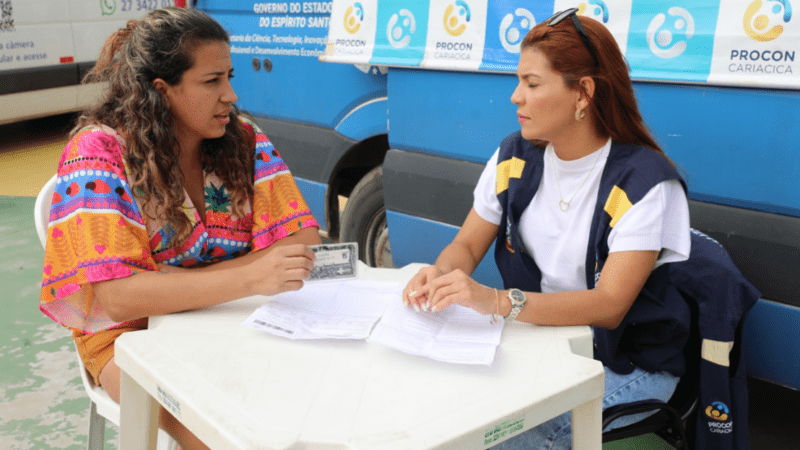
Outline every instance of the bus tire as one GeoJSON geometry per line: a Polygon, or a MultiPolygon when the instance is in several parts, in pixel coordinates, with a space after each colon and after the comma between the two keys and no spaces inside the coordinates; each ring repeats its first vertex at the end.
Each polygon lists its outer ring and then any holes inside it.
{"type": "Polygon", "coordinates": [[[359,259],[372,267],[393,267],[391,256],[391,250],[383,196],[382,177],[382,167],[378,166],[362,178],[354,188],[347,201],[342,216],[340,242],[358,242],[359,259]]]}

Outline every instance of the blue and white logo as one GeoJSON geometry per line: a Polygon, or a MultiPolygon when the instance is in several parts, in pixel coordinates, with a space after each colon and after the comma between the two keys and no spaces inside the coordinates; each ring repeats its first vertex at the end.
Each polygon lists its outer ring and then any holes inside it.
{"type": "Polygon", "coordinates": [[[524,8],[517,8],[514,14],[510,13],[505,16],[500,23],[499,32],[500,43],[504,49],[510,53],[519,53],[521,43],[527,33],[536,23],[534,15],[528,10],[524,8]]]}
{"type": "MultiPolygon", "coordinates": [[[[631,77],[635,79],[690,81],[706,82],[710,73],[720,6],[717,2],[700,7],[688,6],[676,6],[677,0],[649,0],[645,2],[632,2],[629,28],[625,53],[631,69],[631,77]]],[[[611,11],[612,19],[615,12],[611,11]]]]}
{"type": "Polygon", "coordinates": [[[665,14],[661,13],[657,14],[651,21],[647,29],[646,36],[648,45],[653,54],[661,58],[668,59],[674,58],[682,54],[687,48],[687,41],[693,38],[695,31],[695,24],[693,16],[684,8],[674,6],[668,9],[669,19],[665,14]],[[682,35],[685,39],[679,39],[682,35]]]}
{"type": "Polygon", "coordinates": [[[484,46],[480,70],[499,72],[515,72],[519,61],[520,45],[530,30],[536,25],[537,20],[553,15],[554,5],[552,0],[539,1],[533,2],[529,0],[504,0],[493,3],[497,6],[486,8],[486,21],[484,37],[484,46]]]}
{"type": "Polygon", "coordinates": [[[416,21],[412,12],[407,9],[402,9],[397,13],[393,14],[390,18],[386,28],[387,38],[391,46],[398,49],[406,47],[410,42],[412,36],[416,29],[416,21]]]}
{"type": "Polygon", "coordinates": [[[427,4],[422,2],[408,2],[401,7],[382,6],[378,8],[376,25],[375,42],[370,63],[378,65],[406,65],[413,66],[418,64],[424,59],[427,38],[429,9],[427,4]]]}

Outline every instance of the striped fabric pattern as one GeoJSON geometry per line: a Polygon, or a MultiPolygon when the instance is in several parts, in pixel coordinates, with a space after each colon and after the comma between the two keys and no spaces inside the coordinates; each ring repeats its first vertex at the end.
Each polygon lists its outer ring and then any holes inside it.
{"type": "Polygon", "coordinates": [[[59,163],[57,183],[51,206],[39,307],[43,313],[65,326],[86,333],[93,333],[123,325],[112,320],[94,300],[91,283],[127,277],[142,271],[158,271],[157,263],[186,267],[230,258],[267,247],[298,230],[318,225],[298,189],[288,168],[266,136],[252,122],[242,119],[244,126],[256,135],[254,199],[244,207],[244,216],[238,217],[232,212],[230,196],[220,179],[213,173],[205,173],[206,218],[203,222],[186,194],[183,207],[193,227],[191,234],[182,242],[172,247],[168,245],[173,232],[163,221],[155,219],[154,211],[147,209],[141,199],[134,196],[128,183],[123,155],[126,150],[124,141],[118,133],[106,126],[92,126],[79,131],[66,146],[59,163]]]}

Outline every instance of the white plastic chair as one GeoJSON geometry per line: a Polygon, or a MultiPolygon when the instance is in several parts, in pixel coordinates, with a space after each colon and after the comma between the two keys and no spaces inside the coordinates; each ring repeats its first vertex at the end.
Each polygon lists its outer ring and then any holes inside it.
{"type": "MultiPolygon", "coordinates": [[[[119,428],[120,419],[120,405],[111,399],[103,388],[96,386],[86,370],[79,355],[77,359],[83,385],[90,400],[90,411],[88,437],[88,450],[102,450],[104,446],[105,422],[107,419],[119,428]]],[[[35,226],[41,243],[45,249],[51,203],[58,177],[54,175],[44,186],[36,198],[34,213],[35,226]]],[[[158,449],[174,449],[177,444],[167,433],[159,428],[158,433],[158,449]]]]}

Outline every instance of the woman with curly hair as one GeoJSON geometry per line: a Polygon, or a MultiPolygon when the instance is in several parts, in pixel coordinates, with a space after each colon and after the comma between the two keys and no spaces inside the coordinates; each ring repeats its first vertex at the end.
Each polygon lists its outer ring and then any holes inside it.
{"type": "MultiPolygon", "coordinates": [[[[229,80],[233,75],[228,34],[215,20],[195,9],[168,8],[153,11],[140,21],[132,21],[109,38],[86,82],[109,82],[103,98],[80,117],[60,160],[48,229],[40,304],[41,311],[71,330],[84,365],[95,381],[119,402],[120,371],[114,360],[114,340],[123,332],[147,328],[147,317],[200,308],[256,294],[270,295],[301,288],[314,264],[314,254],[306,246],[319,243],[318,227],[282,158],[254,123],[241,116],[234,105],[237,99],[229,80]]],[[[206,447],[162,408],[160,425],[185,448],[206,447]]]]}

